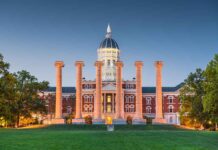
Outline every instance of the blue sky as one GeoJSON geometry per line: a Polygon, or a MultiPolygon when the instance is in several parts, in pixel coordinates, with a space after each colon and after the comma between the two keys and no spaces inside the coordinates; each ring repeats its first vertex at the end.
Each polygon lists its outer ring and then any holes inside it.
{"type": "Polygon", "coordinates": [[[0,52],[11,65],[10,70],[13,72],[24,69],[37,77],[40,81],[44,80],[48,80],[51,86],[55,86],[55,69],[54,64],[55,60],[63,60],[65,64],[63,71],[63,86],[75,86],[75,69],[74,62],[77,60],[85,60],[84,75],[87,79],[95,79],[95,73],[94,63],[97,58],[97,49],[100,43],[104,38],[106,30],[107,24],[110,23],[112,30],[112,36],[117,42],[121,50],[121,59],[124,63],[124,70],[123,68],[124,79],[132,79],[135,75],[134,61],[139,60],[144,61],[143,74],[143,86],[151,86],[155,85],[155,75],[154,60],[164,60],[163,77],[163,86],[175,86],[184,80],[190,72],[194,71],[198,67],[204,69],[208,63],[218,51],[218,0],[148,0],[109,0],[111,1],[99,0],[86,1],[82,0],[13,0],[0,0],[0,52]]]}

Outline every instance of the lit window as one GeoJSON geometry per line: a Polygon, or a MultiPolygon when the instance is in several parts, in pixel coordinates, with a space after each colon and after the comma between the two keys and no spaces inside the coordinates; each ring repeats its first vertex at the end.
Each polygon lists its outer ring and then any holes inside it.
{"type": "Polygon", "coordinates": [[[110,103],[111,103],[111,96],[107,96],[107,102],[110,103]]]}
{"type": "Polygon", "coordinates": [[[107,112],[110,113],[111,113],[111,105],[107,105],[107,112]]]}

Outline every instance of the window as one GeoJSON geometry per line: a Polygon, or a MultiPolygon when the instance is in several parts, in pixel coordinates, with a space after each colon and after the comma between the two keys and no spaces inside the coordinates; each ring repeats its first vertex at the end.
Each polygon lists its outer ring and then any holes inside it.
{"type": "Polygon", "coordinates": [[[92,112],[93,110],[93,105],[91,104],[84,104],[84,112],[92,112]]]}
{"type": "Polygon", "coordinates": [[[126,95],[125,98],[125,112],[135,112],[135,96],[133,95],[126,95]]]}
{"type": "Polygon", "coordinates": [[[110,113],[111,113],[111,105],[109,103],[107,106],[107,112],[110,113]]]}
{"type": "Polygon", "coordinates": [[[132,94],[130,97],[130,101],[128,102],[133,103],[134,103],[134,96],[132,94]]]}
{"type": "Polygon", "coordinates": [[[109,94],[107,97],[107,103],[111,103],[111,96],[109,94]]]}
{"type": "Polygon", "coordinates": [[[115,65],[115,60],[113,60],[113,65],[115,65]]]}
{"type": "Polygon", "coordinates": [[[110,66],[110,60],[107,60],[107,65],[110,66]]]}
{"type": "Polygon", "coordinates": [[[134,89],[134,85],[132,84],[126,84],[126,89],[134,89]]]}
{"type": "Polygon", "coordinates": [[[83,96],[84,100],[84,103],[83,108],[84,112],[93,112],[93,95],[85,95],[83,96]]]}
{"type": "Polygon", "coordinates": [[[125,112],[135,112],[135,108],[134,104],[126,104],[125,107],[125,112]]]}
{"type": "Polygon", "coordinates": [[[169,108],[169,113],[173,113],[173,106],[171,105],[169,105],[168,110],[169,108]]]}
{"type": "Polygon", "coordinates": [[[152,107],[148,106],[146,108],[146,113],[150,113],[149,114],[151,113],[151,108],[152,107]]]}
{"type": "Polygon", "coordinates": [[[174,103],[173,102],[173,96],[169,96],[168,99],[170,104],[174,103]]]}
{"type": "Polygon", "coordinates": [[[151,97],[146,97],[146,103],[147,105],[151,105],[151,97]]]}
{"type": "Polygon", "coordinates": [[[125,96],[125,99],[126,103],[129,103],[129,96],[125,96]]]}

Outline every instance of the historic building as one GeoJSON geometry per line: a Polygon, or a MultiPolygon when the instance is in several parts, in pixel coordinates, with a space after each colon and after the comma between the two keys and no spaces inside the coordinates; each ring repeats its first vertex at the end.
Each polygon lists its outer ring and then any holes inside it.
{"type": "Polygon", "coordinates": [[[142,71],[143,67],[143,61],[136,61],[134,65],[136,70],[134,79],[130,80],[123,80],[123,75],[122,71],[124,64],[120,59],[120,50],[118,44],[112,37],[112,32],[110,26],[108,25],[105,39],[100,44],[99,48],[97,49],[98,59],[94,64],[95,65],[96,75],[95,80],[86,81],[83,77],[83,68],[85,64],[84,61],[75,61],[76,73],[76,87],[62,87],[62,68],[65,66],[63,61],[55,61],[56,73],[56,88],[52,87],[45,91],[46,95],[50,94],[56,96],[55,101],[55,113],[50,123],[64,123],[63,116],[70,113],[75,112],[75,119],[72,120],[73,123],[84,123],[84,116],[91,115],[94,123],[98,124],[105,123],[105,118],[110,116],[113,120],[113,123],[118,124],[122,124],[126,123],[126,118],[130,115],[133,119],[133,123],[136,124],[145,123],[147,118],[152,118],[154,123],[159,123],[180,124],[179,117],[180,102],[178,98],[179,92],[181,85],[174,87],[162,87],[162,73],[163,61],[158,61],[154,62],[154,66],[156,69],[156,87],[142,87],[143,77],[142,71]]]}

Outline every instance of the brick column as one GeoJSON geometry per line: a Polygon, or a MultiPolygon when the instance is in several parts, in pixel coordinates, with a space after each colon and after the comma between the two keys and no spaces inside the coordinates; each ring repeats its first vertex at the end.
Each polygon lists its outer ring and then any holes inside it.
{"type": "Polygon", "coordinates": [[[96,72],[96,97],[94,103],[94,119],[101,119],[101,105],[102,89],[102,70],[103,62],[101,61],[97,61],[95,62],[96,72]]]}
{"type": "Polygon", "coordinates": [[[143,62],[141,61],[137,61],[135,62],[136,70],[136,112],[135,112],[136,114],[135,118],[138,119],[142,119],[142,72],[143,62]]]}
{"type": "Polygon", "coordinates": [[[63,61],[57,61],[55,62],[56,72],[56,100],[55,115],[55,119],[59,119],[62,118],[62,67],[64,67],[64,65],[63,61]]]}
{"type": "Polygon", "coordinates": [[[161,61],[157,61],[155,62],[156,72],[156,116],[155,118],[159,119],[163,119],[163,110],[162,105],[163,107],[162,102],[162,72],[163,62],[161,61]]]}
{"type": "Polygon", "coordinates": [[[124,104],[122,96],[122,72],[123,62],[119,61],[117,61],[116,64],[116,118],[119,119],[123,119],[124,117],[124,106],[123,106],[124,104]]]}
{"type": "Polygon", "coordinates": [[[76,113],[75,118],[78,119],[82,118],[81,108],[82,106],[81,107],[82,103],[82,69],[84,65],[84,62],[82,61],[77,61],[75,62],[76,70],[76,113]]]}

